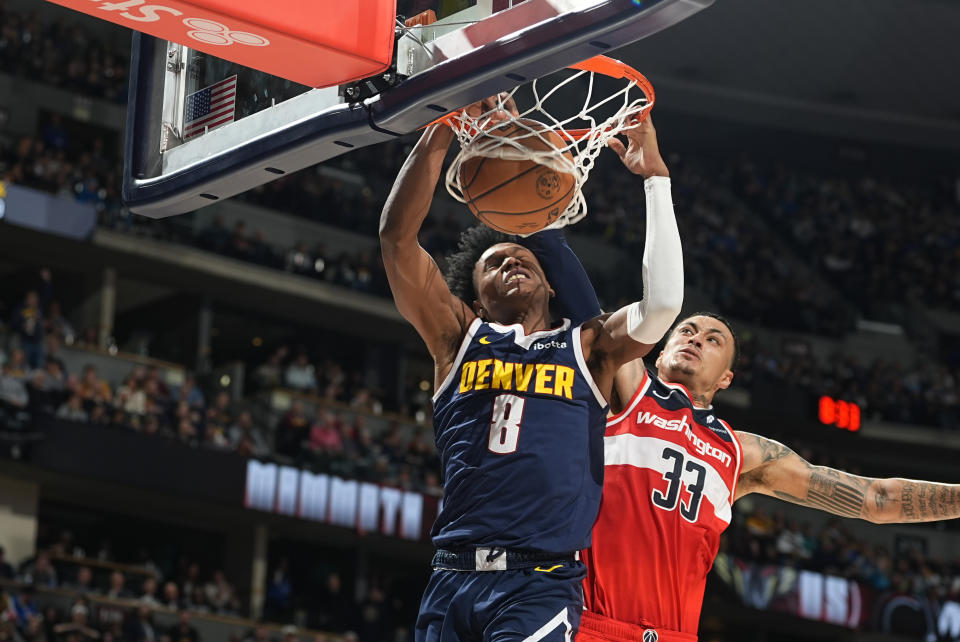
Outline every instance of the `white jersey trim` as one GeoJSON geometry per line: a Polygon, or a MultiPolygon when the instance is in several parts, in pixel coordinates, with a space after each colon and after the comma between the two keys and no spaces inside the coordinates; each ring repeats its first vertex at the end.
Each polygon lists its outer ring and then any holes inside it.
{"type": "Polygon", "coordinates": [[[637,468],[646,469],[663,475],[669,472],[673,465],[661,456],[664,448],[683,451],[686,460],[698,462],[707,471],[702,493],[713,507],[715,516],[726,524],[730,524],[732,513],[731,507],[732,501],[731,490],[720,474],[710,462],[689,451],[683,444],[648,436],[640,436],[628,433],[604,437],[604,466],[619,465],[629,465],[637,468]]]}
{"type": "Polygon", "coordinates": [[[635,392],[634,396],[629,405],[619,413],[608,418],[607,423],[607,427],[617,424],[629,416],[644,397],[649,388],[652,384],[652,380],[648,372],[645,369],[643,381],[635,392]]]}
{"type": "MultiPolygon", "coordinates": [[[[597,401],[601,408],[607,408],[608,402],[603,396],[596,384],[588,368],[585,360],[583,356],[581,341],[581,330],[582,326],[577,326],[571,334],[574,352],[577,363],[585,380],[594,394],[597,401]]],[[[570,323],[566,319],[565,322],[570,323]]]]}
{"type": "Polygon", "coordinates": [[[495,331],[501,334],[506,334],[510,332],[514,332],[514,343],[519,346],[529,350],[534,341],[552,335],[569,330],[571,326],[571,321],[565,317],[562,321],[561,326],[552,329],[534,332],[528,335],[526,334],[522,324],[503,325],[489,321],[488,325],[495,331]]]}
{"type": "Polygon", "coordinates": [[[455,378],[464,356],[482,320],[478,317],[473,320],[468,329],[462,341],[460,348],[448,374],[433,396],[433,401],[435,404],[439,397],[449,386],[455,378]]]}

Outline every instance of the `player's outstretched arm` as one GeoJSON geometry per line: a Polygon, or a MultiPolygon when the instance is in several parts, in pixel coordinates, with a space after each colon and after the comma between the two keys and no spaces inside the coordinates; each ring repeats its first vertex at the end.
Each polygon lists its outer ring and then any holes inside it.
{"type": "Polygon", "coordinates": [[[475,315],[469,307],[451,293],[438,267],[430,255],[419,245],[418,234],[430,208],[445,156],[453,137],[452,129],[442,124],[428,126],[401,169],[382,212],[379,232],[384,266],[397,307],[403,316],[412,323],[427,345],[439,369],[454,357],[463,334],[475,315]]]}
{"type": "Polygon", "coordinates": [[[814,466],[780,443],[751,433],[736,431],[743,448],[743,466],[738,482],[736,499],[753,492],[764,494],[845,517],[858,518],[877,523],[896,523],[936,521],[960,517],[960,485],[955,485],[896,478],[881,479],[862,477],[831,468],[814,466]]]}
{"type": "MultiPolygon", "coordinates": [[[[602,390],[610,390],[615,372],[622,366],[647,354],[669,329],[682,307],[684,285],[682,251],[672,200],[669,172],[660,155],[653,122],[649,118],[638,127],[627,131],[628,146],[614,138],[609,145],[631,172],[644,177],[647,216],[645,247],[641,271],[644,285],[643,299],[606,316],[594,320],[584,325],[584,350],[588,363],[604,362],[601,368],[590,367],[602,390]]],[[[637,372],[642,376],[642,363],[625,374],[633,379],[621,388],[634,389],[637,372]]]]}
{"type": "Polygon", "coordinates": [[[556,311],[561,317],[569,318],[574,325],[578,325],[602,314],[598,298],[590,280],[581,262],[568,243],[562,230],[558,229],[548,229],[521,239],[517,242],[533,252],[543,269],[548,281],[553,284],[563,284],[556,291],[553,303],[556,311]]]}

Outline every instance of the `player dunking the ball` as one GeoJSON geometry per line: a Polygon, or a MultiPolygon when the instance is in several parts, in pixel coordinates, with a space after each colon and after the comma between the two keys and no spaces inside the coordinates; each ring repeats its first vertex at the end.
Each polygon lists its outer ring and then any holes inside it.
{"type": "MultiPolygon", "coordinates": [[[[761,493],[838,515],[881,523],[925,522],[960,517],[960,486],[902,479],[872,479],[809,463],[782,444],[748,432],[736,431],[714,413],[711,405],[715,394],[731,385],[740,349],[731,325],[719,315],[707,312],[687,316],[673,328],[650,373],[640,359],[622,367],[616,376],[604,443],[605,479],[601,509],[593,531],[592,547],[582,552],[588,571],[584,584],[585,606],[578,641],[695,642],[707,576],[717,552],[721,533],[730,523],[732,502],[750,493],[761,493]]],[[[569,282],[588,283],[578,262],[570,260],[568,247],[543,232],[533,247],[548,276],[561,269],[569,282]]],[[[576,292],[566,289],[562,310],[575,320],[594,316],[600,308],[590,287],[576,292]]],[[[654,163],[655,144],[647,144],[648,162],[654,163]]]]}
{"type": "MultiPolygon", "coordinates": [[[[603,428],[616,370],[649,351],[674,321],[682,301],[682,257],[668,180],[636,154],[623,160],[629,170],[646,178],[648,233],[644,266],[646,298],[616,312],[577,323],[551,320],[551,299],[564,282],[549,282],[531,250],[483,227],[464,235],[459,252],[449,259],[451,288],[416,237],[429,209],[453,133],[443,124],[428,127],[402,168],[382,214],[380,230],[383,259],[397,306],[423,338],[435,362],[434,429],[444,472],[444,504],[431,533],[437,550],[416,626],[417,641],[571,640],[583,609],[581,582],[585,572],[576,552],[589,545],[590,532],[599,508],[603,472],[602,453],[603,428]]],[[[640,149],[648,141],[639,131],[630,132],[630,148],[640,149]]]]}

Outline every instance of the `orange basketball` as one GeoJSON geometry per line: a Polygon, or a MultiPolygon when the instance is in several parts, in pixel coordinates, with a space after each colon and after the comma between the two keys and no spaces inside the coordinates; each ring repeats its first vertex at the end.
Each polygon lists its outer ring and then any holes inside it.
{"type": "MultiPolygon", "coordinates": [[[[569,204],[575,194],[576,182],[573,175],[530,160],[498,158],[498,148],[492,148],[487,155],[468,159],[459,166],[459,183],[464,198],[469,208],[480,221],[493,229],[512,234],[529,234],[539,231],[556,220],[569,204]]],[[[524,147],[533,151],[564,148],[565,143],[558,134],[537,121],[523,119],[521,122],[542,132],[543,139],[531,134],[529,130],[512,122],[498,125],[490,131],[505,138],[513,138],[524,147]]],[[[509,143],[501,143],[505,150],[513,150],[509,143]]],[[[572,163],[572,154],[564,151],[564,156],[572,163]]]]}

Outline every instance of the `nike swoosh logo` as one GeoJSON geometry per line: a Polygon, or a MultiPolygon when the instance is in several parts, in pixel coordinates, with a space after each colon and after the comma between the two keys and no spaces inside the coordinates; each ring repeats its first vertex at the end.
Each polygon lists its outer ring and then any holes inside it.
{"type": "Polygon", "coordinates": [[[549,568],[543,568],[539,566],[534,569],[536,571],[549,573],[563,566],[562,564],[559,564],[552,566],[549,568]]]}
{"type": "Polygon", "coordinates": [[[486,336],[479,338],[479,343],[486,345],[490,344],[491,343],[487,337],[486,336]]]}
{"type": "Polygon", "coordinates": [[[665,396],[659,394],[655,391],[652,391],[654,396],[655,396],[663,400],[668,400],[672,394],[672,393],[669,394],[665,396]]]}

